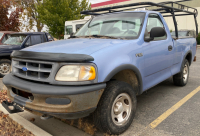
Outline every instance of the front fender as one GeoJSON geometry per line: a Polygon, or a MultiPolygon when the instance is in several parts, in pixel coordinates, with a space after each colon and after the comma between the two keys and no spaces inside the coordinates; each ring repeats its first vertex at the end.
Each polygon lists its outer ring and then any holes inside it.
{"type": "Polygon", "coordinates": [[[111,71],[110,72],[106,77],[104,80],[104,82],[106,82],[110,80],[113,76],[120,72],[120,71],[129,69],[133,71],[136,75],[137,79],[139,83],[139,94],[141,94],[143,89],[143,83],[141,74],[138,68],[133,65],[129,64],[125,64],[121,65],[115,68],[111,71]]]}

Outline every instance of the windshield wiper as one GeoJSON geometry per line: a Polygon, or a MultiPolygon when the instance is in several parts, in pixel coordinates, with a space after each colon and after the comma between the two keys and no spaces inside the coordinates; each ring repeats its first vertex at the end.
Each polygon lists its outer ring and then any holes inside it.
{"type": "Polygon", "coordinates": [[[91,37],[99,38],[103,38],[116,39],[122,39],[120,38],[110,36],[98,35],[90,35],[88,36],[82,36],[86,38],[91,37]]]}

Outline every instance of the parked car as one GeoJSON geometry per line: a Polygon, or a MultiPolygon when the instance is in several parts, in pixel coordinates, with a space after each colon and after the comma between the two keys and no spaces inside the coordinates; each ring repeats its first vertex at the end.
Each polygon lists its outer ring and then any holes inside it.
{"type": "Polygon", "coordinates": [[[27,33],[28,32],[24,33],[19,33],[7,34],[8,39],[3,42],[3,45],[0,45],[0,77],[6,76],[5,75],[10,73],[11,69],[11,63],[10,54],[11,54],[13,50],[20,50],[27,47],[38,44],[51,41],[55,41],[54,40],[50,34],[43,32],[33,32],[27,33]]]}
{"type": "MultiPolygon", "coordinates": [[[[192,37],[196,38],[196,31],[194,30],[188,30],[184,29],[186,30],[179,30],[178,33],[179,37],[192,37]]],[[[175,35],[175,31],[172,31],[171,34],[174,38],[175,35]]]]}
{"type": "MultiPolygon", "coordinates": [[[[16,104],[31,112],[41,116],[46,119],[52,116],[65,119],[75,119],[88,116],[92,114],[94,118],[94,122],[97,127],[105,133],[117,135],[128,129],[132,122],[136,111],[137,100],[136,95],[140,95],[145,91],[172,76],[175,85],[180,86],[185,86],[189,79],[189,68],[195,57],[197,44],[195,38],[189,37],[173,39],[164,18],[160,12],[150,11],[139,11],[115,12],[125,6],[128,11],[128,7],[132,9],[132,6],[149,5],[160,8],[162,8],[155,11],[159,11],[169,7],[162,5],[150,2],[143,2],[126,5],[116,6],[88,11],[81,12],[81,14],[95,14],[95,16],[89,21],[70,39],[46,43],[21,50],[23,51],[14,51],[11,56],[12,58],[12,73],[7,75],[3,78],[3,82],[8,89],[7,94],[12,103],[4,102],[3,105],[9,111],[8,105],[16,104]],[[107,13],[102,15],[103,11],[107,13]]],[[[164,12],[175,10],[182,12],[187,12],[186,10],[170,7],[164,12]]],[[[188,13],[194,16],[197,12],[193,8],[193,12],[188,13]]],[[[177,4],[172,2],[171,6],[177,4]]]]}
{"type": "Polygon", "coordinates": [[[8,38],[8,34],[16,33],[17,32],[9,31],[0,31],[0,45],[4,44],[2,43],[5,42],[8,38]]]}

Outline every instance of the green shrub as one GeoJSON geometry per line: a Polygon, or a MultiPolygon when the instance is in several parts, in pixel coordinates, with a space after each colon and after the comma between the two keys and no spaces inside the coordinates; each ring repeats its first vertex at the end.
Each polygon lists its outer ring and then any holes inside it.
{"type": "Polygon", "coordinates": [[[200,32],[197,37],[197,44],[200,45],[200,32]]]}

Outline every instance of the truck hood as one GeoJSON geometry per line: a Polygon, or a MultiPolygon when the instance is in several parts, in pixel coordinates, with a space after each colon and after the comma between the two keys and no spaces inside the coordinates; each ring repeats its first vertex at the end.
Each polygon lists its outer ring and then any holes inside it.
{"type": "Polygon", "coordinates": [[[76,54],[83,54],[90,55],[95,52],[102,49],[107,47],[110,46],[114,46],[117,44],[121,44],[129,41],[129,40],[111,39],[100,39],[94,38],[96,39],[90,39],[81,38],[77,39],[62,40],[58,41],[50,42],[40,44],[30,47],[23,49],[23,51],[41,52],[55,53],[59,53],[76,54]]]}
{"type": "Polygon", "coordinates": [[[0,45],[0,52],[3,53],[12,52],[14,50],[19,50],[21,46],[19,45],[0,45]]]}

